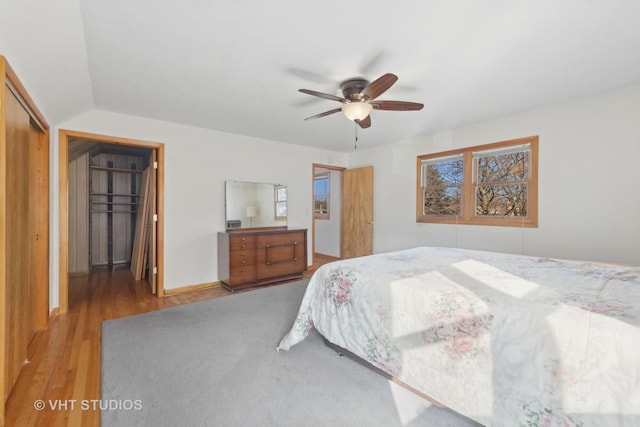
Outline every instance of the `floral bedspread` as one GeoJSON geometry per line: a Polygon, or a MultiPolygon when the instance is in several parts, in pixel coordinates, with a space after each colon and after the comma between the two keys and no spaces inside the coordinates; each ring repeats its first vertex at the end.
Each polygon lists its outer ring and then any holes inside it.
{"type": "Polygon", "coordinates": [[[448,248],[422,247],[335,262],[320,267],[311,279],[292,328],[277,347],[286,350],[304,339],[312,327],[329,340],[458,412],[486,425],[501,426],[640,426],[640,268],[448,248]]]}

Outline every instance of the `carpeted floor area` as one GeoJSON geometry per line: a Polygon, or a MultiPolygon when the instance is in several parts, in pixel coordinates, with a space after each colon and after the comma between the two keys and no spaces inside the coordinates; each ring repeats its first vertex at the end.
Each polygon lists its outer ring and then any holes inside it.
{"type": "Polygon", "coordinates": [[[288,351],[275,351],[278,342],[291,326],[308,281],[300,281],[109,321],[103,323],[101,422],[102,427],[124,426],[462,426],[475,424],[447,410],[437,408],[349,358],[339,356],[324,344],[317,332],[288,351]]]}

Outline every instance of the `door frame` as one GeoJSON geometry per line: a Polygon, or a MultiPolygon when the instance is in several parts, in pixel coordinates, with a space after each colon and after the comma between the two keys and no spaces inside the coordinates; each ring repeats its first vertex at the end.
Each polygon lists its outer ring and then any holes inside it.
{"type": "Polygon", "coordinates": [[[164,247],[163,243],[164,239],[164,143],[146,141],[60,129],[59,134],[59,260],[59,314],[68,312],[68,267],[69,245],[69,174],[68,153],[69,139],[76,138],[91,141],[151,149],[155,151],[158,164],[156,188],[157,224],[156,242],[157,250],[157,296],[164,296],[164,247]]]}
{"type": "MultiPolygon", "coordinates": [[[[311,170],[311,190],[311,217],[312,231],[311,236],[312,242],[311,246],[312,250],[312,259],[315,254],[315,189],[314,183],[315,175],[315,169],[319,168],[332,170],[340,172],[341,180],[341,186],[342,184],[342,172],[348,168],[332,165],[328,165],[316,163],[313,163],[311,170]]],[[[340,245],[340,258],[342,258],[342,245],[340,245]]],[[[342,230],[340,230],[340,239],[342,239],[342,230]]],[[[340,214],[342,218],[342,216],[342,205],[340,214]]]]}

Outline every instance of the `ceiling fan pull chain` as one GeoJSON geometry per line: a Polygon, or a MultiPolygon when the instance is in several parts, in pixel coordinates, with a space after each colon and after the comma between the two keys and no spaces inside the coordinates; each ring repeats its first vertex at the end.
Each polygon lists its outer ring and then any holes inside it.
{"type": "Polygon", "coordinates": [[[354,150],[357,150],[358,134],[358,121],[356,120],[354,120],[355,130],[355,135],[354,150]]]}

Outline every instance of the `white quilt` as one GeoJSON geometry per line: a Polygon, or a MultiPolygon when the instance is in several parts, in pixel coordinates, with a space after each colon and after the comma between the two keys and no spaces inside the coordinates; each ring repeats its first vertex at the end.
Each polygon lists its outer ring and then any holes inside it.
{"type": "Polygon", "coordinates": [[[325,338],[447,406],[485,425],[502,426],[640,426],[640,268],[448,248],[423,247],[334,262],[320,267],[311,279],[292,328],[277,347],[286,350],[304,339],[311,328],[316,328],[325,338]]]}

